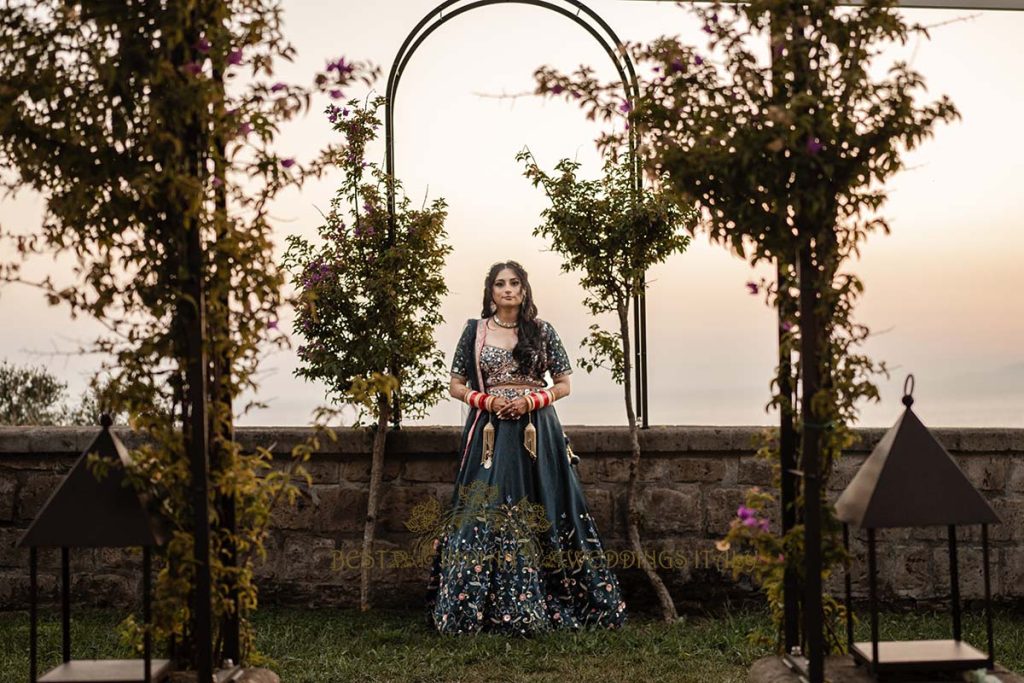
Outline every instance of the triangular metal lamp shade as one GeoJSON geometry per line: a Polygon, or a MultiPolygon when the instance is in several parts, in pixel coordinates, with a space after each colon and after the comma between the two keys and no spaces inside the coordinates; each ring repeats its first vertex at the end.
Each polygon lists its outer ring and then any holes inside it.
{"type": "Polygon", "coordinates": [[[839,520],[863,528],[919,527],[923,526],[998,523],[999,517],[985,499],[972,485],[952,457],[908,407],[880,441],[836,502],[835,509],[839,520]]]}
{"type": "Polygon", "coordinates": [[[101,432],[83,453],[43,507],[17,544],[21,546],[80,547],[120,547],[161,545],[165,540],[158,519],[149,514],[143,499],[127,481],[124,468],[130,461],[127,450],[119,438],[105,426],[101,432]],[[110,466],[105,476],[99,481],[92,475],[87,462],[88,455],[95,452],[105,459],[114,459],[117,464],[110,466]]]}

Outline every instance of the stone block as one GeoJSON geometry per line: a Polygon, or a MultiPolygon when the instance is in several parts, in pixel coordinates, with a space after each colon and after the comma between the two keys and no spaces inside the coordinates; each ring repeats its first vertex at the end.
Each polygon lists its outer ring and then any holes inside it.
{"type": "Polygon", "coordinates": [[[368,494],[365,489],[338,487],[325,487],[318,492],[320,502],[318,507],[313,513],[314,517],[313,530],[320,532],[362,532],[365,523],[367,511],[368,494]]]}
{"type": "Polygon", "coordinates": [[[1009,471],[1006,490],[1011,494],[1020,494],[1024,493],[1024,454],[1016,454],[1009,466],[1009,471]]]}
{"type": "Polygon", "coordinates": [[[700,529],[701,517],[700,492],[696,485],[679,485],[673,488],[646,487],[641,490],[639,500],[642,520],[641,533],[649,533],[655,535],[676,535],[682,532],[695,532],[700,529]]]}
{"type": "Polygon", "coordinates": [[[732,521],[736,516],[738,507],[745,502],[747,489],[734,487],[712,489],[706,492],[706,522],[703,530],[705,534],[717,537],[724,536],[728,531],[732,521]]]}
{"type": "MultiPolygon", "coordinates": [[[[340,483],[357,483],[370,482],[371,462],[369,456],[359,459],[340,462],[340,483]]],[[[402,463],[397,456],[385,456],[384,467],[382,477],[383,481],[392,481],[400,475],[402,463]]]]}
{"type": "Polygon", "coordinates": [[[119,573],[110,573],[72,572],[71,578],[72,596],[87,596],[90,606],[103,607],[115,606],[120,607],[134,604],[141,599],[136,582],[127,576],[119,573]]]}
{"type": "Polygon", "coordinates": [[[15,504],[17,488],[17,476],[14,470],[4,468],[0,470],[0,522],[9,522],[14,520],[15,516],[15,504]]]}
{"type": "MultiPolygon", "coordinates": [[[[982,551],[980,547],[972,547],[958,546],[958,563],[959,587],[961,599],[966,600],[984,599],[984,583],[982,551]]],[[[939,596],[950,596],[950,580],[948,547],[934,547],[932,559],[935,577],[934,591],[939,596]]],[[[990,549],[990,586],[993,594],[1001,593],[1001,577],[997,565],[999,555],[990,549]]]]}
{"type": "Polygon", "coordinates": [[[772,463],[763,458],[752,456],[743,456],[739,460],[737,479],[737,483],[741,484],[761,486],[766,488],[772,486],[772,463]]]}
{"type": "Polygon", "coordinates": [[[327,484],[337,484],[339,481],[341,463],[335,460],[319,459],[315,457],[309,461],[302,464],[302,467],[310,474],[314,484],[324,485],[327,484]]]}
{"type": "Polygon", "coordinates": [[[402,475],[403,480],[411,482],[453,482],[457,476],[460,462],[455,456],[449,458],[433,457],[428,458],[411,456],[407,460],[402,475]]]}
{"type": "MultiPolygon", "coordinates": [[[[1024,499],[1017,499],[997,498],[989,501],[996,513],[1001,518],[1001,523],[990,525],[989,530],[990,541],[1001,542],[1014,541],[1016,545],[1024,544],[1024,499]]],[[[971,529],[974,537],[980,543],[980,525],[972,525],[971,529]]]]}
{"type": "Polygon", "coordinates": [[[315,486],[308,488],[304,484],[299,486],[300,492],[291,503],[285,496],[278,501],[272,512],[272,525],[278,528],[287,529],[309,530],[313,528],[318,514],[318,504],[325,492],[338,487],[334,486],[315,486]]]}
{"type": "Polygon", "coordinates": [[[942,597],[943,589],[937,587],[932,562],[932,549],[919,545],[904,546],[893,543],[878,544],[879,582],[887,592],[901,598],[933,599],[942,597]]]}
{"type": "Polygon", "coordinates": [[[393,485],[387,489],[382,498],[380,508],[380,528],[391,532],[410,533],[406,523],[410,521],[414,508],[430,499],[437,500],[444,508],[449,501],[441,497],[435,487],[419,485],[393,485]]]}
{"type": "Polygon", "coordinates": [[[16,502],[16,515],[18,519],[29,521],[33,520],[44,504],[54,492],[63,479],[63,476],[54,474],[37,474],[26,479],[19,490],[16,502]]]}
{"type": "Polygon", "coordinates": [[[0,527],[0,567],[7,568],[19,568],[28,571],[28,562],[29,552],[27,548],[20,548],[16,547],[16,543],[24,533],[25,529],[10,527],[0,527]]]}
{"type": "Polygon", "coordinates": [[[323,580],[331,576],[334,553],[336,546],[335,540],[331,538],[309,534],[295,534],[286,538],[283,551],[280,575],[283,579],[302,582],[317,581],[323,580]]]}
{"type": "Polygon", "coordinates": [[[982,491],[1005,491],[1009,458],[1002,456],[995,456],[978,454],[966,455],[962,455],[957,458],[958,463],[970,482],[978,489],[982,491]]]}
{"type": "MultiPolygon", "coordinates": [[[[599,462],[600,480],[606,482],[628,482],[631,456],[627,453],[608,457],[602,457],[599,462]]],[[[639,474],[638,481],[644,482],[665,481],[668,475],[668,462],[664,457],[648,456],[641,455],[639,466],[639,474]]]]}
{"type": "Polygon", "coordinates": [[[577,469],[578,475],[581,481],[589,484],[598,481],[601,475],[599,466],[600,460],[591,455],[581,455],[577,453],[580,457],[580,461],[577,465],[577,469]]]}
{"type": "Polygon", "coordinates": [[[1000,575],[1001,595],[1005,598],[1024,598],[1024,547],[1010,547],[999,549],[993,557],[993,573],[1000,575]],[[1001,560],[997,562],[996,558],[1001,556],[1001,560]]]}
{"type": "Polygon", "coordinates": [[[856,474],[866,458],[858,455],[850,455],[844,453],[834,464],[833,470],[829,478],[827,488],[831,492],[841,493],[848,486],[856,474]]]}
{"type": "Polygon", "coordinates": [[[588,507],[598,532],[601,536],[610,535],[615,535],[616,528],[614,512],[615,502],[613,493],[609,490],[590,488],[585,493],[588,507]]]}
{"type": "Polygon", "coordinates": [[[668,459],[667,464],[668,477],[671,481],[688,483],[709,482],[721,482],[726,478],[727,470],[727,463],[735,459],[727,455],[718,457],[696,458],[681,457],[668,459]]]}

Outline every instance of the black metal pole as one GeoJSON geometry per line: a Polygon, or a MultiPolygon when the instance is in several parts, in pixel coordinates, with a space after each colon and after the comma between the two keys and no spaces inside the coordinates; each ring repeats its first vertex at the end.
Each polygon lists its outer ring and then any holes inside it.
{"type": "Polygon", "coordinates": [[[987,645],[988,649],[988,660],[987,664],[990,669],[994,668],[994,647],[993,620],[991,602],[990,569],[990,563],[988,529],[988,524],[982,524],[983,577],[984,589],[987,645]]]}
{"type": "Polygon", "coordinates": [[[848,651],[852,652],[854,640],[853,605],[852,592],[852,586],[849,529],[849,525],[844,522],[842,526],[843,532],[843,544],[846,555],[844,584],[845,590],[846,625],[847,637],[848,651]]]}
{"type": "Polygon", "coordinates": [[[641,403],[641,429],[649,429],[648,397],[648,371],[646,311],[646,302],[645,289],[642,289],[639,298],[640,318],[640,328],[638,334],[638,342],[641,347],[641,364],[637,380],[642,388],[641,403]]]}
{"type": "Polygon", "coordinates": [[[38,672],[37,667],[37,651],[38,629],[37,600],[38,596],[37,581],[37,567],[38,563],[37,548],[33,545],[29,550],[30,575],[29,580],[29,598],[30,642],[29,683],[37,683],[38,672]]]}
{"type": "Polygon", "coordinates": [[[151,550],[147,545],[143,549],[142,585],[143,599],[142,603],[143,611],[144,679],[144,683],[151,683],[152,675],[152,644],[151,621],[151,550]]]}
{"type": "Polygon", "coordinates": [[[878,663],[878,648],[879,635],[877,593],[877,575],[875,529],[867,528],[868,542],[868,569],[869,591],[870,620],[872,648],[872,656],[870,670],[873,674],[876,670],[878,663]]]}
{"type": "Polygon", "coordinates": [[[953,627],[953,635],[955,641],[962,641],[961,608],[959,585],[958,562],[957,548],[956,531],[955,525],[949,524],[948,529],[949,566],[953,627]]]}
{"type": "Polygon", "coordinates": [[[801,413],[803,420],[803,431],[801,444],[804,502],[804,596],[803,613],[804,629],[807,642],[808,676],[810,683],[824,683],[824,646],[822,592],[822,504],[820,471],[822,423],[814,399],[821,385],[820,354],[826,341],[821,338],[819,304],[817,296],[821,274],[814,262],[814,246],[806,239],[799,253],[800,321],[801,344],[800,353],[802,381],[801,386],[801,413]]]}
{"type": "Polygon", "coordinates": [[[641,381],[642,375],[642,365],[643,359],[639,342],[640,320],[640,295],[639,292],[634,296],[633,307],[633,318],[634,340],[634,373],[636,377],[637,385],[635,391],[635,402],[636,410],[640,415],[641,424],[644,421],[645,417],[642,413],[643,389],[641,381]]]}
{"type": "MultiPolygon", "coordinates": [[[[789,281],[785,271],[786,265],[780,260],[776,260],[778,289],[777,320],[777,340],[779,351],[778,388],[783,401],[779,416],[780,424],[779,442],[782,533],[786,535],[797,523],[797,478],[793,471],[797,468],[796,455],[796,433],[793,421],[794,396],[792,378],[792,364],[789,352],[783,350],[785,331],[782,326],[793,303],[788,291],[789,281]]],[[[783,580],[783,622],[785,651],[789,652],[800,643],[800,591],[798,570],[787,556],[783,580]]]]}
{"type": "Polygon", "coordinates": [[[185,446],[190,463],[192,518],[194,543],[195,583],[193,592],[194,640],[198,681],[205,683],[212,679],[212,624],[209,509],[208,492],[208,452],[207,367],[205,317],[205,297],[203,271],[203,248],[199,222],[185,225],[187,244],[187,291],[191,300],[185,303],[188,357],[186,374],[188,387],[189,420],[185,427],[185,446]]]}
{"type": "Polygon", "coordinates": [[[69,549],[66,547],[61,547],[61,609],[62,631],[62,658],[63,662],[69,662],[71,657],[70,612],[70,572],[69,549]]]}

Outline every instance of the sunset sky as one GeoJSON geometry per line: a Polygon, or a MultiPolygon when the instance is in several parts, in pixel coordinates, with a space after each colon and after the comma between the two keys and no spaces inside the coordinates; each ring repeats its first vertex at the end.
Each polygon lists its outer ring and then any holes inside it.
{"type": "MultiPolygon", "coordinates": [[[[937,128],[935,136],[907,157],[908,168],[890,183],[890,201],[884,211],[894,232],[870,238],[860,260],[848,265],[867,285],[856,315],[875,332],[866,352],[893,368],[892,378],[882,383],[882,404],[864,407],[862,425],[885,426],[896,420],[905,373],[916,375],[915,409],[928,426],[1024,426],[1024,136],[1018,130],[1024,105],[1023,12],[906,10],[907,19],[933,26],[931,42],[916,39],[888,54],[908,61],[925,76],[931,99],[947,93],[959,108],[964,120],[937,128]]],[[[562,157],[577,157],[592,176],[600,164],[593,142],[601,129],[570,104],[533,97],[498,98],[533,91],[532,71],[544,64],[567,70],[589,63],[608,80],[614,75],[607,55],[584,30],[559,15],[529,5],[483,7],[453,20],[429,37],[409,63],[398,94],[395,147],[398,174],[416,205],[425,197],[445,197],[450,210],[447,228],[454,250],[446,270],[450,288],[437,338],[449,361],[462,323],[478,314],[483,276],[491,262],[512,257],[528,268],[541,316],[555,324],[577,369],[571,396],[556,406],[563,424],[623,424],[622,393],[605,372],[588,375],[578,368],[578,346],[590,323],[575,276],[559,274],[559,257],[530,235],[545,204],[542,194],[530,186],[513,157],[526,145],[549,170],[562,157]]],[[[648,308],[651,424],[768,424],[775,418],[764,411],[775,354],[773,313],[743,283],[765,276],[699,235],[690,249],[652,272],[648,308]]],[[[295,62],[281,67],[279,79],[300,81],[337,56],[379,63],[385,72],[375,91],[383,94],[387,71],[403,38],[437,0],[317,2],[285,2],[285,31],[299,53],[295,62]]],[[[7,321],[0,342],[0,357],[19,363],[43,363],[66,379],[77,395],[100,360],[74,351],[99,333],[95,322],[69,319],[66,309],[48,307],[38,291],[13,285],[0,290],[0,319],[7,321]]],[[[242,417],[241,424],[306,424],[323,398],[323,387],[294,378],[295,352],[278,350],[264,361],[260,397],[271,406],[242,417]]],[[[702,47],[704,36],[686,10],[667,3],[596,0],[588,3],[627,41],[646,41],[666,33],[702,47]]],[[[312,236],[341,178],[334,176],[281,195],[274,208],[279,248],[288,234],[312,236]]],[[[324,115],[315,112],[285,129],[279,148],[302,160],[335,138],[324,115]]],[[[0,203],[2,227],[26,230],[39,223],[40,201],[26,194],[0,203]]],[[[458,423],[460,404],[446,400],[432,412],[428,424],[458,423]]],[[[33,264],[29,273],[58,272],[68,264],[45,259],[33,264]]],[[[284,312],[281,328],[291,329],[291,313],[284,312]]],[[[374,152],[383,161],[383,143],[374,152]]]]}

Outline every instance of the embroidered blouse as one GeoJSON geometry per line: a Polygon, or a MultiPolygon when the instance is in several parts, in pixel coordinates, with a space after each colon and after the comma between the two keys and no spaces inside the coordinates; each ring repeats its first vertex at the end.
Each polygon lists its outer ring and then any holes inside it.
{"type": "MultiPolygon", "coordinates": [[[[542,388],[546,386],[544,372],[550,372],[552,378],[572,373],[571,363],[558,335],[551,324],[546,321],[538,320],[541,331],[542,349],[545,360],[539,373],[529,374],[519,372],[518,364],[513,357],[512,350],[484,344],[480,353],[480,368],[486,387],[510,384],[530,385],[542,388]]],[[[468,322],[454,356],[451,368],[451,375],[466,379],[476,369],[468,367],[471,361],[472,345],[476,335],[476,320],[468,322]]]]}

